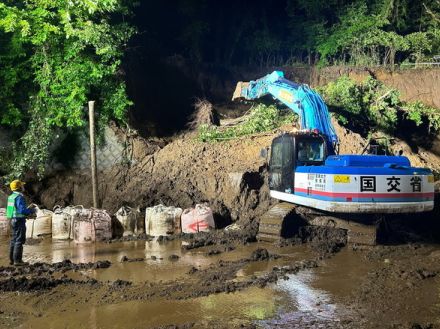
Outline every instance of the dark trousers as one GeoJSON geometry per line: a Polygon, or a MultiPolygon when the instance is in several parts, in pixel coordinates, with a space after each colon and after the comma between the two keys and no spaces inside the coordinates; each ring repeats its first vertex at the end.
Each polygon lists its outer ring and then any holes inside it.
{"type": "Polygon", "coordinates": [[[11,221],[12,234],[12,238],[10,242],[10,263],[18,262],[22,262],[23,249],[23,245],[26,240],[26,218],[12,218],[11,221]]]}

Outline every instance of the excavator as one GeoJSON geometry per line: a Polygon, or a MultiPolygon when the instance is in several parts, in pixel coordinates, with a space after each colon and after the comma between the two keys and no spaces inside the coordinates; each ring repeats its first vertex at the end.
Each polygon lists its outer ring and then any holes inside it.
{"type": "Polygon", "coordinates": [[[269,184],[271,197],[282,201],[267,211],[261,219],[257,239],[265,241],[272,241],[284,236],[284,232],[290,226],[287,220],[298,205],[315,213],[309,224],[337,227],[347,230],[349,242],[373,245],[377,242],[378,221],[364,225],[362,218],[379,218],[384,214],[431,212],[434,207],[434,175],[429,169],[412,167],[408,158],[404,156],[378,155],[340,155],[338,151],[339,140],[331,121],[328,109],[320,95],[308,86],[287,80],[282,71],[275,71],[255,81],[238,83],[232,99],[256,100],[265,96],[271,96],[289,108],[299,116],[300,129],[294,132],[285,132],[274,138],[270,149],[269,172],[269,184]]]}

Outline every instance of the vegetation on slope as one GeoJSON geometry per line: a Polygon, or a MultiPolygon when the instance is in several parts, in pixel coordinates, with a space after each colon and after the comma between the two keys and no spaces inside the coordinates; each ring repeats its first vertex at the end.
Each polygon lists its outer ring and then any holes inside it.
{"type": "Polygon", "coordinates": [[[328,105],[333,109],[338,120],[344,124],[355,122],[362,125],[369,130],[380,130],[392,134],[394,133],[399,121],[406,120],[412,121],[418,126],[425,122],[432,132],[436,132],[440,131],[440,109],[436,109],[425,105],[420,102],[403,102],[400,98],[399,91],[389,87],[371,77],[369,77],[361,83],[358,83],[347,76],[343,76],[335,81],[328,83],[325,87],[320,88],[320,92],[328,105]]]}
{"type": "Polygon", "coordinates": [[[123,120],[128,106],[131,104],[126,95],[125,85],[120,76],[119,72],[124,46],[134,31],[132,27],[122,21],[121,17],[130,13],[122,0],[89,1],[83,0],[71,1],[49,0],[14,1],[8,0],[0,2],[0,39],[2,45],[0,51],[0,107],[0,124],[12,127],[23,135],[16,144],[8,170],[11,176],[18,177],[27,170],[34,169],[42,173],[49,154],[49,148],[56,136],[56,128],[72,128],[84,125],[86,116],[85,106],[88,100],[96,100],[99,108],[99,121],[104,124],[109,118],[123,120]]]}

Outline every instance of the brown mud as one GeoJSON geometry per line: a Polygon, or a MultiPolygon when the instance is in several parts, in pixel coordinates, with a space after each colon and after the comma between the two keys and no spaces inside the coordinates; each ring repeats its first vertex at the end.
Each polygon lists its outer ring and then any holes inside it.
{"type": "MultiPolygon", "coordinates": [[[[0,242],[0,281],[0,327],[17,328],[234,328],[440,328],[440,230],[438,207],[434,213],[411,216],[398,215],[384,217],[382,246],[366,247],[347,244],[346,231],[337,229],[306,226],[299,227],[293,238],[274,244],[256,242],[259,218],[275,201],[270,199],[267,181],[267,160],[259,157],[260,149],[268,147],[272,139],[281,129],[270,133],[222,143],[200,143],[190,133],[171,140],[146,140],[115,128],[117,133],[128,146],[126,161],[100,173],[100,201],[103,208],[113,212],[124,204],[143,208],[160,203],[186,208],[207,201],[213,208],[217,228],[223,228],[234,221],[234,228],[205,233],[153,238],[145,235],[120,238],[92,245],[76,245],[72,242],[44,240],[25,245],[25,260],[34,264],[18,269],[7,267],[7,241],[0,242]]],[[[41,182],[29,185],[38,203],[50,208],[56,205],[90,205],[89,176],[87,172],[65,172],[57,173],[41,182]]],[[[402,140],[393,144],[393,152],[402,148],[413,164],[440,170],[440,159],[430,152],[414,152],[402,140]]],[[[334,123],[341,140],[341,153],[359,153],[366,145],[366,139],[334,123]]],[[[297,207],[295,219],[306,219],[314,214],[297,207]]]]}
{"type": "MultiPolygon", "coordinates": [[[[36,261],[33,265],[16,268],[6,266],[0,267],[0,327],[45,328],[73,327],[78,328],[116,328],[120,327],[141,328],[391,328],[440,328],[440,249],[437,245],[418,243],[371,247],[345,246],[345,235],[338,229],[310,228],[277,245],[247,241],[249,234],[221,231],[188,236],[183,240],[184,236],[150,241],[116,241],[94,245],[76,245],[72,243],[44,240],[39,243],[25,247],[26,260],[36,261]],[[71,260],[53,261],[71,254],[71,260]]],[[[6,243],[2,243],[1,254],[6,254],[6,243]]],[[[2,257],[0,266],[8,260],[2,257]]]]}

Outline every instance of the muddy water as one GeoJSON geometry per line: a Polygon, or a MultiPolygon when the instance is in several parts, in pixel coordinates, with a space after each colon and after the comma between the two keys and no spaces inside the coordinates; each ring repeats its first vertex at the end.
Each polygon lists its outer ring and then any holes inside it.
{"type": "MultiPolygon", "coordinates": [[[[108,260],[112,262],[112,266],[107,269],[80,271],[85,275],[103,281],[114,281],[118,279],[135,282],[154,281],[164,281],[175,280],[185,275],[193,267],[202,269],[216,263],[220,260],[233,261],[249,257],[253,251],[260,247],[266,248],[271,252],[279,254],[284,257],[268,262],[251,263],[244,270],[237,273],[238,278],[270,270],[275,266],[282,266],[292,261],[304,259],[310,252],[304,247],[289,247],[283,248],[282,252],[270,244],[239,246],[231,252],[226,252],[216,255],[208,256],[209,247],[186,251],[182,249],[182,242],[177,240],[164,243],[160,243],[152,241],[119,242],[115,243],[77,244],[71,241],[61,241],[46,239],[24,247],[24,260],[31,263],[40,262],[58,262],[68,259],[75,263],[95,262],[101,260],[108,260]],[[143,261],[131,262],[119,262],[124,255],[131,259],[136,258],[143,258],[143,261]],[[177,260],[168,259],[173,255],[179,256],[177,260]]],[[[0,266],[6,266],[8,262],[8,241],[3,238],[0,242],[0,266]]]]}
{"type": "MultiPolygon", "coordinates": [[[[223,293],[183,300],[167,300],[163,299],[121,302],[116,301],[112,304],[88,303],[78,303],[73,299],[66,298],[59,301],[59,305],[41,315],[33,315],[32,306],[28,312],[29,316],[20,328],[149,328],[173,324],[197,322],[197,328],[212,327],[212,323],[230,324],[231,327],[252,323],[260,328],[338,328],[343,323],[350,323],[353,316],[349,306],[344,304],[346,299],[362,281],[369,271],[385,266],[383,260],[373,260],[367,261],[357,253],[347,248],[328,259],[322,260],[317,268],[300,272],[265,288],[253,287],[230,294],[223,293]]],[[[113,263],[109,269],[88,270],[70,274],[74,278],[88,276],[104,281],[126,280],[136,282],[182,281],[189,280],[188,272],[193,267],[201,269],[217,264],[220,260],[231,261],[247,258],[258,248],[266,248],[272,253],[280,255],[280,258],[248,263],[236,272],[236,280],[244,280],[250,276],[264,274],[274,267],[290,264],[295,261],[314,257],[307,247],[297,246],[279,248],[268,244],[252,244],[238,247],[231,251],[209,256],[208,251],[222,247],[208,247],[187,251],[181,248],[182,241],[172,241],[165,243],[136,241],[107,244],[76,245],[66,241],[52,241],[48,239],[25,247],[25,260],[30,261],[58,262],[68,258],[75,262],[94,262],[100,260],[109,260],[113,263]],[[129,263],[120,263],[122,255],[131,258],[142,258],[145,260],[129,263]],[[169,260],[170,255],[180,256],[177,260],[169,260]]],[[[420,287],[426,291],[421,294],[428,297],[417,301],[422,309],[437,307],[440,315],[440,286],[435,287],[435,292],[429,291],[433,285],[420,287]]],[[[3,239],[0,243],[0,265],[7,265],[7,241],[3,239]]],[[[418,317],[409,311],[400,317],[411,319],[418,317]]]]}
{"type": "MultiPolygon", "coordinates": [[[[279,306],[288,300],[288,296],[282,293],[266,289],[252,288],[244,291],[230,294],[219,294],[206,297],[192,299],[187,301],[172,301],[166,300],[150,302],[127,302],[111,305],[86,307],[62,314],[55,314],[37,319],[33,319],[27,323],[23,324],[22,328],[33,328],[37,329],[60,328],[149,328],[163,325],[189,323],[196,321],[200,323],[216,321],[223,323],[227,322],[231,327],[247,322],[256,321],[274,316],[279,306]]],[[[198,324],[203,327],[203,324],[198,324]]]]}

